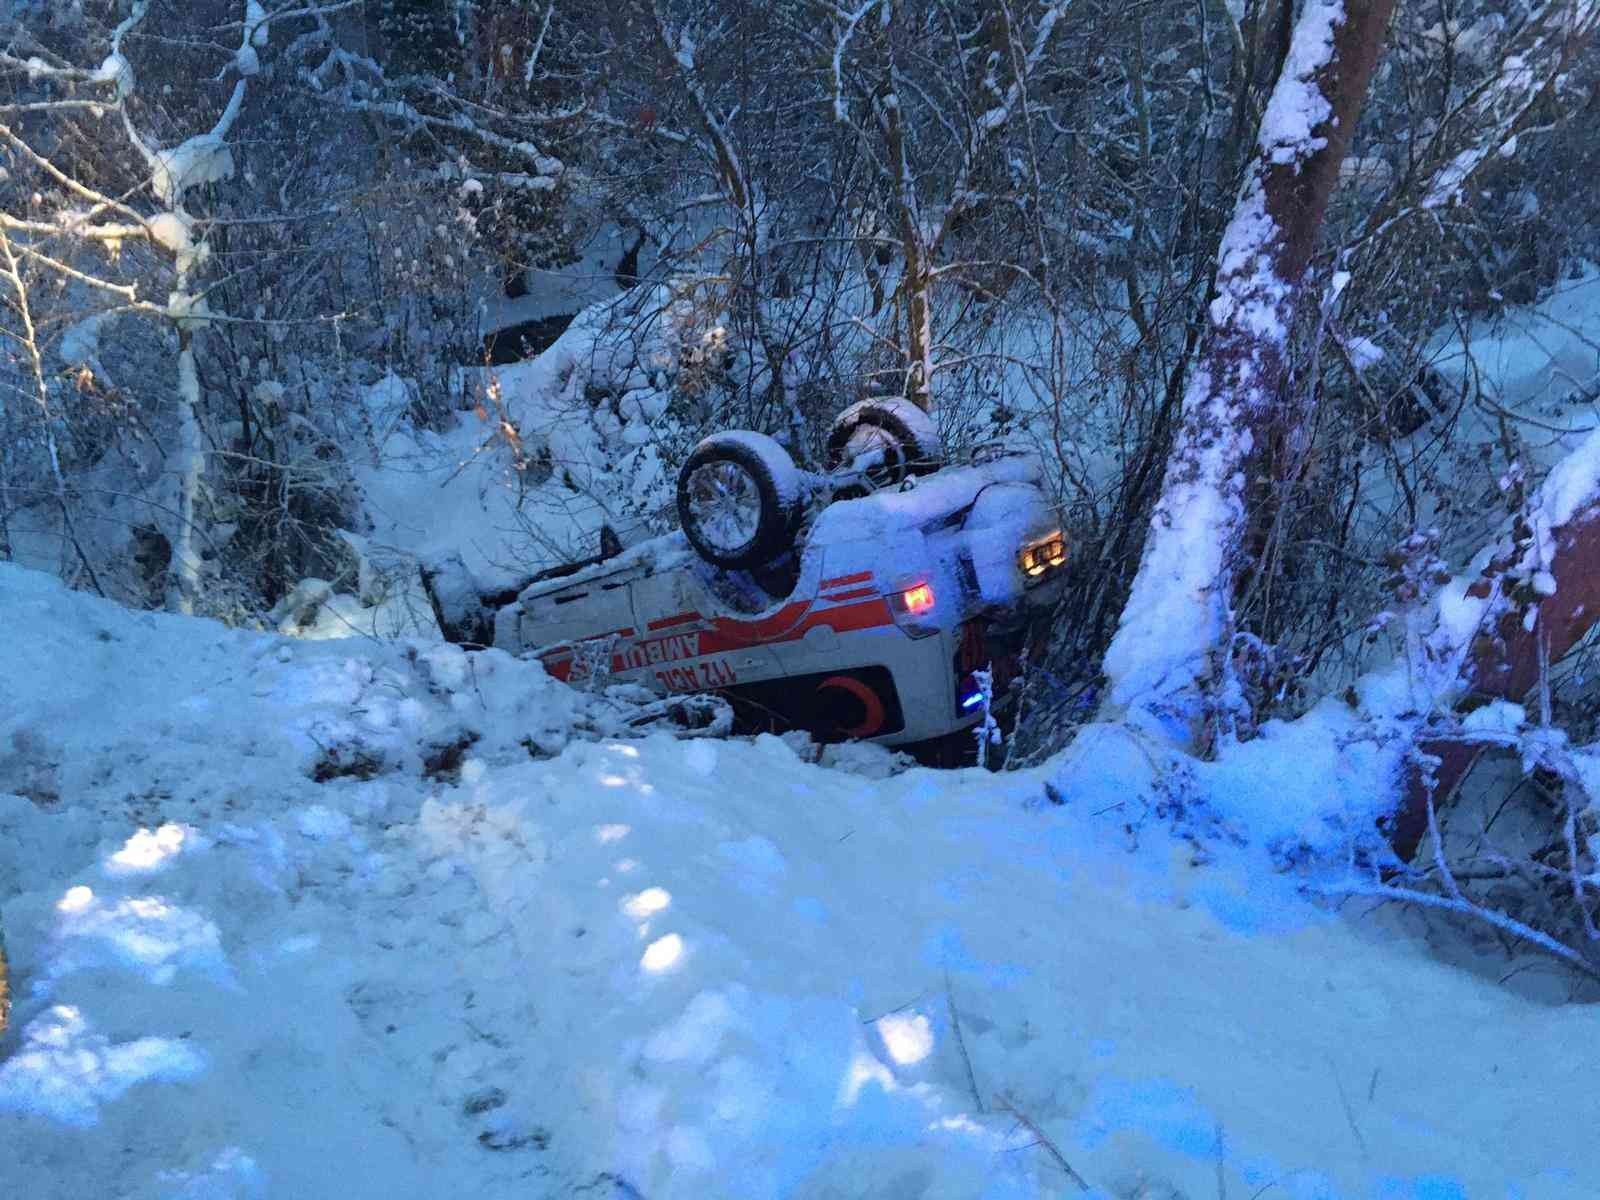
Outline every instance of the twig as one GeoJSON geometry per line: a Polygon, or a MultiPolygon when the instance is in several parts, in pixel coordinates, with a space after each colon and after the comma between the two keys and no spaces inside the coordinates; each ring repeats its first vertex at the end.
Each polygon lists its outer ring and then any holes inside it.
{"type": "Polygon", "coordinates": [[[1218,1200],[1227,1200],[1227,1193],[1225,1173],[1225,1143],[1224,1130],[1220,1119],[1216,1124],[1216,1153],[1215,1160],[1218,1200]]]}
{"type": "Polygon", "coordinates": [[[920,993],[916,996],[899,1005],[867,1018],[863,1018],[861,1023],[865,1025],[873,1024],[884,1017],[906,1010],[919,1002],[925,993],[920,993]]]}
{"type": "Polygon", "coordinates": [[[474,691],[483,710],[488,712],[488,707],[480,687],[476,671],[476,658],[472,655],[467,655],[467,662],[474,691]]]}
{"type": "Polygon", "coordinates": [[[1341,1102],[1343,1110],[1361,1153],[1365,1157],[1368,1153],[1364,1137],[1357,1124],[1347,1095],[1340,1078],[1336,1065],[1330,1056],[1328,1061],[1341,1102]]]}
{"type": "Polygon", "coordinates": [[[1065,1172],[1072,1181],[1084,1192],[1089,1192],[1091,1188],[1084,1178],[1076,1172],[1052,1140],[1043,1132],[1041,1128],[1017,1107],[1008,1094],[1002,1092],[995,1095],[994,1102],[997,1107],[1010,1115],[1031,1134],[1036,1138],[1037,1144],[1043,1148],[1065,1172]]]}
{"type": "Polygon", "coordinates": [[[985,1107],[980,1094],[971,1057],[965,1044],[964,1037],[953,996],[953,991],[948,970],[944,974],[946,999],[956,1046],[962,1058],[971,1092],[978,1112],[985,1113],[985,1107]]]}
{"type": "Polygon", "coordinates": [[[1591,978],[1600,979],[1600,966],[1550,936],[1500,911],[1444,896],[1384,884],[1360,883],[1348,881],[1335,885],[1311,887],[1306,890],[1325,895],[1359,896],[1410,903],[1455,912],[1482,920],[1503,932],[1527,941],[1575,967],[1591,978]]]}

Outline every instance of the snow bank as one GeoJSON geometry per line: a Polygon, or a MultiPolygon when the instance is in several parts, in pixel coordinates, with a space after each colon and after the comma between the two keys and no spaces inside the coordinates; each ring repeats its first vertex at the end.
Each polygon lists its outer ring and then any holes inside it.
{"type": "Polygon", "coordinates": [[[814,766],[781,738],[700,742],[607,736],[592,697],[553,683],[533,664],[441,646],[295,641],[117,608],[0,564],[0,625],[14,635],[0,669],[0,885],[17,994],[16,1033],[0,1050],[0,1193],[34,1197],[549,1195],[758,1200],[763,1197],[1041,1198],[1060,1194],[1063,1176],[996,1097],[1025,1114],[1102,1196],[1215,1194],[1338,1197],[1513,1194],[1590,1200],[1599,1162],[1570,1119],[1586,1104],[1587,1075],[1572,1051],[1600,1034],[1592,1011],[1539,1008],[1301,899],[1295,878],[1261,870],[1246,821],[1293,835],[1300,792],[1344,792],[1355,811],[1372,768],[1361,749],[1313,758],[1287,727],[1238,749],[1262,756],[1192,768],[1123,726],[1093,726],[1057,761],[1014,775],[897,769],[891,756],[856,749],[814,766]]]}
{"type": "Polygon", "coordinates": [[[1532,465],[1551,466],[1576,446],[1596,423],[1595,395],[1600,386],[1600,268],[1588,265],[1575,277],[1561,281],[1539,303],[1509,310],[1441,337],[1434,350],[1431,364],[1453,384],[1473,392],[1489,380],[1491,407],[1467,406],[1459,435],[1476,444],[1499,444],[1501,415],[1506,410],[1539,423],[1527,428],[1525,449],[1532,465]]]}

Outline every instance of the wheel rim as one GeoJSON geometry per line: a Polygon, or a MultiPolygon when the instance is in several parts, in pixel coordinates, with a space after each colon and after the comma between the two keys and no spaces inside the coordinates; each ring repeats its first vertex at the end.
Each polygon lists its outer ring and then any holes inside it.
{"type": "Polygon", "coordinates": [[[718,553],[731,554],[742,550],[755,540],[760,526],[763,502],[756,481],[746,469],[734,462],[718,461],[701,466],[690,474],[687,487],[690,513],[696,531],[702,540],[718,553]]]}

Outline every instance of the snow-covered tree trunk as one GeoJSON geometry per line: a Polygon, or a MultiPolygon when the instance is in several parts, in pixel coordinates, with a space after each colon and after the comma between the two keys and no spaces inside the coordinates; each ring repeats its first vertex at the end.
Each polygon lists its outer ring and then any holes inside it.
{"type": "Polygon", "coordinates": [[[1227,658],[1234,631],[1232,598],[1243,555],[1247,473],[1277,419],[1289,336],[1302,280],[1376,63],[1394,0],[1309,0],[1296,23],[1288,52],[1262,121],[1256,153],[1221,244],[1207,333],[1185,393],[1181,428],[1171,451],[1138,571],[1121,622],[1104,659],[1109,683],[1107,709],[1178,745],[1204,751],[1215,737],[1215,716],[1232,706],[1227,658]]]}
{"type": "MultiPolygon", "coordinates": [[[[180,438],[178,454],[179,514],[174,538],[169,608],[182,613],[193,614],[202,591],[204,567],[198,546],[207,453],[200,418],[202,400],[193,334],[208,312],[205,302],[190,291],[194,273],[209,259],[209,246],[193,239],[194,221],[183,208],[185,191],[198,184],[230,177],[235,167],[226,139],[239,116],[247,88],[246,78],[237,80],[229,101],[214,127],[168,150],[150,151],[129,122],[126,126],[130,141],[141,151],[152,169],[152,189],[167,208],[150,222],[153,240],[173,254],[176,267],[175,287],[168,301],[168,314],[178,327],[177,391],[180,438]]],[[[247,36],[242,48],[253,51],[247,19],[247,36]]]]}
{"type": "Polygon", "coordinates": [[[199,502],[205,475],[205,450],[199,415],[201,398],[192,331],[185,329],[180,331],[177,379],[180,423],[180,440],[178,462],[179,490],[179,520],[173,545],[172,566],[173,585],[169,594],[169,608],[185,614],[193,614],[202,586],[202,564],[196,537],[199,502]]]}
{"type": "MultiPolygon", "coordinates": [[[[1422,644],[1422,661],[1407,665],[1413,680],[1425,680],[1430,671],[1439,681],[1412,698],[1418,719],[1498,700],[1522,702],[1538,688],[1549,667],[1572,652],[1600,619],[1600,434],[1597,430],[1550,473],[1508,537],[1478,555],[1481,566],[1474,578],[1458,580],[1442,593],[1436,625],[1422,644]]],[[[1484,749],[1484,743],[1458,737],[1438,737],[1421,741],[1408,773],[1392,840],[1400,856],[1408,858],[1426,832],[1428,800],[1440,807],[1450,799],[1484,749]]]]}

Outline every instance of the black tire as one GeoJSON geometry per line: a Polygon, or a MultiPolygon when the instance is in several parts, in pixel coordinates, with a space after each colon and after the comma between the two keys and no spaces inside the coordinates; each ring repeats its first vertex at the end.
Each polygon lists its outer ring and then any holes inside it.
{"type": "Polygon", "coordinates": [[[677,504],[681,527],[698,555],[718,567],[741,569],[761,567],[791,549],[800,508],[800,476],[790,456],[776,441],[762,434],[741,431],[713,435],[701,441],[683,465],[678,478],[677,504]]]}
{"type": "Polygon", "coordinates": [[[931,417],[909,401],[898,397],[876,397],[859,402],[842,412],[831,427],[826,445],[825,464],[830,471],[845,467],[862,452],[873,449],[882,449],[885,461],[867,472],[868,479],[874,487],[893,486],[911,475],[927,474],[938,469],[943,460],[943,448],[931,417]]]}

